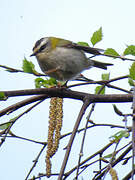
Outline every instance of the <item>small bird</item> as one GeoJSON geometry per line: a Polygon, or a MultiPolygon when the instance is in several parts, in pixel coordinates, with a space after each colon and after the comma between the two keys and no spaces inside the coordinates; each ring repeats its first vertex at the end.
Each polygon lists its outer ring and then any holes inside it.
{"type": "MultiPolygon", "coordinates": [[[[77,78],[81,73],[83,71],[92,67],[95,67],[103,69],[107,69],[107,66],[109,66],[113,64],[100,62],[93,60],[92,60],[85,55],[85,51],[78,48],[77,44],[76,44],[71,41],[59,38],[53,37],[44,37],[37,41],[33,49],[33,54],[30,55],[32,56],[36,56],[37,60],[42,71],[47,75],[56,79],[56,80],[63,81],[71,80],[77,78]]],[[[94,54],[100,54],[99,51],[94,48],[94,54]]]]}

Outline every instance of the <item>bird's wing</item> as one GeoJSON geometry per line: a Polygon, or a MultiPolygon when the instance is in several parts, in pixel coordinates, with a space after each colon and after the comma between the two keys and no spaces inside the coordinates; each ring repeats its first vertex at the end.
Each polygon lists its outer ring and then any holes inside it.
{"type": "Polygon", "coordinates": [[[101,55],[101,52],[105,51],[102,49],[95,48],[87,46],[80,45],[76,43],[72,43],[68,45],[67,46],[67,47],[76,48],[74,49],[82,50],[87,53],[89,53],[95,55],[101,55]]]}

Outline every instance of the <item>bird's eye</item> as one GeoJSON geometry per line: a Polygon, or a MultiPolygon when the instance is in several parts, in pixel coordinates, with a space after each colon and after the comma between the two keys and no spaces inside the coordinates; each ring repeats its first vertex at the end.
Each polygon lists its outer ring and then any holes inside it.
{"type": "Polygon", "coordinates": [[[42,45],[39,50],[39,52],[43,51],[46,47],[47,46],[47,42],[46,44],[42,45]]]}

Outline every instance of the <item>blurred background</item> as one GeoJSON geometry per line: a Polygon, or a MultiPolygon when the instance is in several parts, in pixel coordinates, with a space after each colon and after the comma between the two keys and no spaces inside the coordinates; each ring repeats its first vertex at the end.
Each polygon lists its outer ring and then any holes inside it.
{"type": "MultiPolygon", "coordinates": [[[[95,46],[103,49],[110,48],[116,49],[121,55],[127,45],[135,44],[134,38],[135,28],[134,20],[135,14],[134,8],[135,4],[135,0],[122,1],[124,0],[101,0],[103,1],[97,0],[67,0],[51,0],[19,0],[21,1],[14,0],[13,1],[5,0],[1,1],[0,10],[0,23],[1,57],[0,64],[19,69],[22,69],[22,61],[25,57],[34,63],[37,71],[41,72],[36,60],[35,57],[29,57],[35,42],[42,37],[53,36],[64,38],[75,42],[84,41],[90,44],[90,39],[93,33],[101,27],[103,31],[103,40],[95,46]]],[[[42,146],[40,145],[16,139],[8,138],[0,150],[0,157],[1,161],[0,166],[0,179],[6,180],[13,179],[24,180],[33,163],[32,163],[42,146]]],[[[17,135],[41,141],[46,141],[48,128],[49,98],[30,112],[17,121],[17,123],[13,126],[12,131],[17,135]]],[[[0,90],[14,90],[35,88],[34,82],[35,76],[22,73],[9,73],[0,68],[0,78],[1,86],[0,90]]],[[[109,142],[109,138],[115,131],[115,129],[106,128],[102,129],[93,128],[87,133],[86,142],[87,142],[84,149],[84,158],[95,152],[109,142]]],[[[85,70],[84,75],[94,80],[101,80],[101,74],[110,72],[110,77],[113,78],[128,74],[128,70],[131,64],[131,62],[102,57],[98,57],[97,60],[115,64],[106,71],[97,69],[85,70]]],[[[62,134],[72,131],[73,127],[82,104],[81,102],[69,99],[64,99],[64,114],[62,134]]],[[[107,123],[124,124],[119,117],[115,115],[111,104],[97,104],[95,111],[92,116],[92,120],[97,123],[107,123]]],[[[69,137],[61,141],[60,148],[56,155],[52,160],[52,172],[58,172],[65,153],[63,149],[67,144],[69,137]]],[[[72,149],[72,151],[66,171],[75,166],[78,159],[78,157],[81,140],[81,133],[79,135],[74,143],[72,149]]],[[[40,173],[45,173],[45,153],[44,151],[37,165],[32,174],[36,176],[40,173]]],[[[1,102],[0,105],[1,109],[2,109],[23,99],[26,99],[26,97],[17,98],[9,98],[7,102],[1,102]]],[[[5,116],[0,119],[1,123],[10,120],[27,108],[26,106],[18,111],[8,116],[5,116]]],[[[94,93],[95,86],[93,86],[74,88],[74,90],[83,91],[94,93]]],[[[123,112],[131,112],[131,103],[125,103],[124,106],[118,103],[118,107],[121,108],[123,112]]],[[[89,169],[79,178],[89,179],[96,168],[94,165],[93,169],[89,169]]],[[[126,79],[122,81],[114,84],[129,89],[126,79]]],[[[119,178],[126,172],[125,168],[130,169],[132,168],[128,166],[124,166],[122,171],[118,173],[119,178]]],[[[118,91],[113,91],[109,88],[106,93],[121,93],[118,91]]],[[[89,109],[83,119],[85,122],[89,109]]],[[[51,180],[56,179],[56,177],[50,177],[51,180]]],[[[107,179],[112,179],[108,174],[107,179]]],[[[84,125],[82,120],[80,127],[84,125]]],[[[72,84],[75,82],[69,82],[72,84]]],[[[43,179],[48,179],[44,177],[43,179]]]]}

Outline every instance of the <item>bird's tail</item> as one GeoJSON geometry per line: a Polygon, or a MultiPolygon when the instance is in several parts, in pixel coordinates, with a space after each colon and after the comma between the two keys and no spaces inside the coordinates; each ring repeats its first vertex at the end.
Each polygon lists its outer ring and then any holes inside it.
{"type": "Polygon", "coordinates": [[[93,60],[89,60],[91,65],[91,66],[103,69],[105,69],[106,71],[108,65],[109,66],[114,65],[110,63],[105,63],[93,60]]]}

